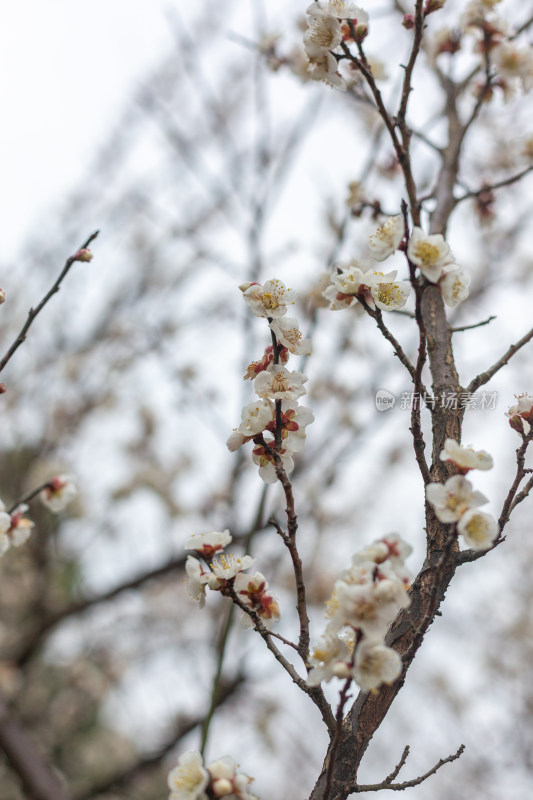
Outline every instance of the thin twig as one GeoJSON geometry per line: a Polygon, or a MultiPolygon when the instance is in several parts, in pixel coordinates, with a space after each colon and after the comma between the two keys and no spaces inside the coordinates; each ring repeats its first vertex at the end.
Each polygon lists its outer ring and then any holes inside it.
{"type": "Polygon", "coordinates": [[[28,493],[18,500],[8,509],[7,514],[13,514],[20,505],[28,503],[42,491],[48,488],[53,488],[52,482],[47,482],[42,484],[28,493]]]}
{"type": "Polygon", "coordinates": [[[502,368],[507,365],[511,358],[526,344],[533,338],[533,328],[518,341],[518,342],[511,346],[501,358],[487,370],[477,376],[471,381],[466,390],[467,392],[471,393],[475,391],[481,386],[485,384],[502,368]]]}
{"type": "Polygon", "coordinates": [[[515,477],[503,505],[501,514],[498,522],[500,530],[500,537],[504,528],[508,521],[513,508],[513,503],[520,484],[526,474],[525,467],[525,459],[527,450],[533,438],[533,427],[527,435],[523,436],[522,444],[516,451],[516,455],[517,467],[515,477]]]}
{"type": "Polygon", "coordinates": [[[465,331],[477,328],[488,324],[492,321],[497,318],[495,315],[490,315],[487,319],[477,323],[469,325],[455,327],[451,327],[450,329],[452,333],[465,331]]]}
{"type": "Polygon", "coordinates": [[[291,643],[268,630],[256,612],[243,602],[231,586],[227,586],[223,590],[224,594],[232,599],[233,603],[237,606],[251,618],[254,624],[254,628],[264,640],[267,647],[277,661],[289,675],[294,683],[311,698],[320,711],[324,722],[331,733],[335,730],[335,719],[329,705],[320,687],[310,687],[305,679],[299,675],[291,662],[287,660],[271,639],[280,638],[287,644],[291,643]]]}
{"type": "Polygon", "coordinates": [[[409,754],[410,750],[409,745],[406,745],[403,751],[401,758],[392,771],[385,779],[385,783],[392,783],[399,773],[405,764],[409,754]]]}
{"type": "Polygon", "coordinates": [[[379,784],[361,785],[354,784],[349,790],[354,793],[372,792],[386,789],[400,791],[419,785],[433,775],[443,766],[456,760],[461,756],[465,749],[465,745],[463,743],[459,748],[456,753],[440,760],[434,767],[419,777],[400,783],[391,783],[386,780],[379,784]]]}
{"type": "MultiPolygon", "coordinates": [[[[416,276],[416,267],[407,256],[407,249],[409,242],[409,227],[407,203],[402,199],[401,208],[404,222],[406,254],[410,275],[410,281],[415,293],[415,317],[419,333],[419,346],[416,366],[413,379],[415,396],[422,397],[423,386],[422,379],[422,371],[427,358],[426,333],[424,321],[421,309],[421,297],[424,288],[416,276]]],[[[411,430],[415,455],[425,486],[432,480],[425,456],[425,445],[421,423],[421,402],[413,402],[411,410],[411,430]]]]}
{"type": "Polygon", "coordinates": [[[29,329],[34,320],[55,293],[59,291],[62,282],[75,262],[79,260],[78,255],[81,250],[86,250],[94,239],[98,236],[99,231],[95,231],[76,252],[76,253],[68,258],[61,273],[51,288],[35,308],[30,308],[26,321],[17,337],[0,362],[0,372],[3,370],[16,351],[25,340],[29,329]]]}
{"type": "Polygon", "coordinates": [[[533,171],[533,165],[529,165],[519,173],[491,184],[487,184],[477,190],[468,191],[460,197],[456,198],[455,202],[456,206],[460,203],[469,198],[478,197],[485,193],[493,191],[503,187],[512,185],[522,179],[526,175],[533,171]]]}
{"type": "MultiPolygon", "coordinates": [[[[372,309],[363,298],[358,298],[365,311],[374,319],[379,329],[383,335],[392,345],[396,355],[408,371],[414,383],[416,378],[416,373],[415,368],[408,358],[403,349],[399,343],[383,321],[382,312],[378,309],[372,309]]],[[[426,391],[424,386],[421,382],[421,387],[426,391]]]]}

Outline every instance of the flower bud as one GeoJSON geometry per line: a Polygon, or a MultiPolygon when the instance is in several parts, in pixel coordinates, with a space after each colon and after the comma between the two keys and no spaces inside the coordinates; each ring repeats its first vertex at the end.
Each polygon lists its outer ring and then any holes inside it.
{"type": "Polygon", "coordinates": [[[221,778],[213,781],[212,785],[213,793],[217,798],[226,796],[233,793],[233,787],[231,781],[226,778],[221,778]]]}
{"type": "Polygon", "coordinates": [[[93,253],[87,248],[82,248],[75,254],[74,260],[82,262],[90,262],[93,257],[93,253]]]}
{"type": "Polygon", "coordinates": [[[356,43],[361,44],[368,35],[368,26],[363,23],[359,23],[354,27],[355,33],[355,39],[356,43]]]}
{"type": "Polygon", "coordinates": [[[403,28],[410,29],[414,28],[415,22],[415,18],[413,14],[404,14],[402,21],[403,28]]]}
{"type": "Polygon", "coordinates": [[[510,426],[521,435],[524,435],[525,431],[524,428],[524,422],[520,416],[517,415],[510,418],[509,421],[510,426]]]}

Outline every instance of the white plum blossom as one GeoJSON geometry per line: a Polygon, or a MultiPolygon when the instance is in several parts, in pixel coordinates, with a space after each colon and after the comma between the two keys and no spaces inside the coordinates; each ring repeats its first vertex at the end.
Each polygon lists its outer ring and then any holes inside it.
{"type": "Polygon", "coordinates": [[[247,437],[238,430],[234,430],[230,435],[226,441],[226,445],[230,452],[234,452],[240,448],[249,438],[247,437]]]}
{"type": "Polygon", "coordinates": [[[366,280],[370,280],[370,292],[375,305],[380,309],[386,311],[392,311],[403,307],[408,299],[410,293],[411,287],[409,282],[396,280],[397,271],[386,274],[374,271],[365,276],[366,280]]]}
{"type": "Polygon", "coordinates": [[[449,438],[445,442],[444,448],[440,454],[440,460],[452,462],[458,469],[465,473],[471,469],[490,470],[493,466],[493,458],[484,450],[477,451],[470,447],[459,445],[457,441],[449,438]]]}
{"type": "Polygon", "coordinates": [[[345,80],[339,72],[337,60],[331,52],[324,50],[309,58],[308,72],[312,80],[322,81],[331,86],[339,89],[343,91],[347,88],[345,80]]]}
{"type": "Polygon", "coordinates": [[[365,192],[363,186],[360,181],[353,181],[348,184],[348,196],[345,201],[348,208],[353,210],[360,206],[365,198],[365,192]]]}
{"type": "Polygon", "coordinates": [[[199,534],[194,534],[186,541],[185,550],[194,550],[203,555],[207,560],[211,560],[216,553],[220,551],[232,541],[232,537],[228,529],[221,532],[217,532],[213,531],[199,534]]]}
{"type": "Polygon", "coordinates": [[[495,46],[492,52],[492,59],[497,71],[504,79],[511,80],[519,80],[524,91],[528,91],[533,84],[533,53],[530,47],[518,47],[514,42],[506,41],[495,46]]]}
{"type": "Polygon", "coordinates": [[[505,28],[504,22],[497,17],[492,8],[500,2],[500,0],[471,0],[459,18],[459,29],[464,32],[470,32],[474,29],[482,28],[486,21],[490,22],[492,27],[505,28]]]}
{"type": "MultiPolygon", "coordinates": [[[[254,611],[263,622],[268,629],[280,619],[280,611],[279,606],[275,598],[268,590],[268,583],[265,578],[261,573],[257,572],[252,576],[241,573],[237,574],[235,578],[233,587],[240,600],[244,602],[250,609],[254,611]]],[[[244,619],[244,627],[250,627],[254,625],[253,621],[249,615],[245,614],[244,619]]]]}
{"type": "Polygon", "coordinates": [[[341,26],[338,20],[334,17],[324,14],[311,14],[308,23],[308,27],[304,34],[304,46],[309,58],[319,56],[325,51],[331,51],[338,47],[342,40],[341,26]]]}
{"type": "Polygon", "coordinates": [[[411,286],[408,282],[396,280],[397,270],[386,274],[374,269],[363,272],[360,263],[355,260],[345,267],[339,267],[339,271],[331,277],[331,285],[324,290],[323,294],[330,302],[330,310],[338,310],[346,307],[352,303],[355,296],[359,297],[383,310],[393,310],[403,307],[409,295],[411,286]]]}
{"type": "Polygon", "coordinates": [[[426,499],[433,506],[436,516],[441,522],[449,523],[458,521],[467,510],[475,508],[488,502],[487,498],[479,491],[474,491],[471,483],[463,475],[455,475],[447,480],[445,484],[437,483],[430,483],[426,488],[426,499]]]}
{"type": "Polygon", "coordinates": [[[353,643],[351,650],[347,640],[327,631],[320,644],[313,649],[309,662],[312,668],[309,672],[307,681],[310,686],[317,686],[323,681],[328,682],[333,678],[347,678],[350,674],[350,662],[353,643]]]}
{"type": "Polygon", "coordinates": [[[457,527],[458,533],[462,535],[469,547],[475,550],[488,550],[493,544],[498,535],[499,530],[497,521],[487,513],[474,508],[466,511],[461,518],[457,527]]]}
{"type": "Polygon", "coordinates": [[[313,2],[307,9],[308,14],[314,16],[323,14],[334,17],[338,19],[345,19],[356,20],[360,24],[365,24],[369,21],[367,12],[357,6],[352,2],[347,2],[344,0],[328,0],[328,2],[313,2]]]}
{"type": "Polygon", "coordinates": [[[389,684],[393,682],[400,676],[402,669],[402,660],[397,652],[380,642],[368,641],[363,641],[357,646],[353,675],[356,682],[363,691],[373,691],[377,689],[384,683],[389,684]]]}
{"type": "Polygon", "coordinates": [[[407,250],[407,254],[410,261],[419,267],[424,276],[432,283],[437,283],[443,272],[443,268],[453,262],[453,258],[449,246],[445,241],[441,234],[426,235],[420,227],[415,226],[410,237],[407,250]]]}
{"type": "Polygon", "coordinates": [[[404,235],[404,223],[402,215],[397,215],[390,218],[370,236],[368,247],[369,253],[376,261],[382,262],[398,249],[404,235]]]}
{"type": "Polygon", "coordinates": [[[206,766],[211,778],[211,789],[215,798],[226,797],[230,800],[259,800],[256,796],[248,791],[248,786],[252,783],[253,779],[243,773],[237,771],[238,766],[231,757],[227,756],[210,763],[206,766]]]}
{"type": "Polygon", "coordinates": [[[311,340],[303,338],[298,325],[298,319],[286,317],[273,321],[269,326],[276,336],[279,342],[293,354],[298,355],[309,355],[311,352],[311,340]]]}
{"type": "Polygon", "coordinates": [[[252,437],[262,432],[271,420],[273,413],[273,404],[267,400],[263,399],[249,404],[244,407],[241,414],[241,422],[237,430],[247,437],[252,437]]]}
{"type": "MultiPolygon", "coordinates": [[[[331,276],[331,282],[337,291],[343,295],[357,295],[370,290],[366,281],[369,271],[363,272],[361,263],[354,259],[347,266],[339,266],[337,272],[331,276]]],[[[326,292],[330,287],[323,292],[326,297],[326,292]]]]}
{"type": "Polygon", "coordinates": [[[255,559],[248,555],[238,557],[232,554],[220,554],[215,556],[211,564],[212,571],[209,575],[207,583],[210,589],[217,590],[221,588],[223,582],[233,579],[238,573],[247,569],[255,563],[255,559]]]}
{"type": "Polygon", "coordinates": [[[243,293],[244,299],[250,307],[255,316],[271,318],[278,318],[286,314],[288,305],[294,304],[295,300],[295,292],[291,289],[286,288],[282,282],[276,279],[270,279],[263,285],[254,282],[242,284],[239,287],[243,293]]]}
{"type": "Polygon", "coordinates": [[[65,509],[77,494],[77,489],[71,476],[67,475],[61,475],[53,478],[49,483],[42,491],[39,496],[43,504],[53,513],[57,513],[65,509]]]}
{"type": "Polygon", "coordinates": [[[187,574],[187,591],[190,597],[199,603],[200,608],[203,608],[205,604],[206,588],[210,573],[204,570],[199,560],[190,555],[187,558],[185,567],[187,574]]]}
{"type": "Polygon", "coordinates": [[[7,534],[11,527],[11,516],[5,509],[4,503],[0,500],[0,556],[4,554],[9,548],[11,543],[8,535],[7,534]]]}
{"type": "Polygon", "coordinates": [[[297,404],[285,401],[282,404],[282,443],[284,450],[288,453],[293,453],[298,452],[303,448],[306,438],[306,426],[312,423],[315,419],[312,410],[308,407],[296,405],[297,404]]]}
{"type": "Polygon", "coordinates": [[[314,686],[335,677],[342,679],[353,678],[364,691],[373,691],[383,683],[390,683],[401,674],[401,658],[384,643],[388,628],[400,609],[408,607],[410,603],[404,558],[412,549],[398,534],[392,534],[368,546],[353,556],[351,567],[344,569],[335,584],[332,595],[327,604],[329,621],[323,638],[313,651],[310,660],[309,685],[314,686]]]}
{"type": "Polygon", "coordinates": [[[11,540],[11,544],[17,547],[21,546],[26,543],[30,536],[34,525],[32,521],[24,517],[24,513],[28,510],[28,506],[25,504],[20,504],[11,515],[11,526],[8,534],[11,540]]]}
{"type": "MultiPolygon", "coordinates": [[[[259,475],[265,483],[275,483],[277,479],[275,464],[275,460],[273,454],[263,446],[261,445],[255,447],[252,453],[252,460],[259,468],[259,475]]],[[[279,455],[284,472],[289,473],[294,469],[294,462],[290,454],[283,449],[279,455]]]]}
{"type": "Polygon", "coordinates": [[[465,300],[469,294],[470,277],[459,265],[454,265],[446,268],[438,282],[442,295],[444,303],[450,307],[455,307],[465,300]]]}
{"type": "Polygon", "coordinates": [[[254,382],[254,388],[259,397],[277,400],[285,400],[292,401],[296,400],[301,396],[307,392],[303,385],[309,378],[305,375],[296,371],[288,371],[284,366],[272,364],[264,371],[257,376],[254,382]]]}
{"type": "Polygon", "coordinates": [[[331,616],[330,628],[339,629],[346,625],[363,631],[367,636],[378,637],[384,637],[399,608],[409,606],[409,600],[405,584],[395,576],[378,578],[373,580],[375,570],[373,565],[367,572],[369,579],[362,583],[349,583],[341,578],[336,582],[333,595],[329,605],[331,616]]]}
{"type": "Polygon", "coordinates": [[[238,428],[234,430],[227,439],[226,445],[231,452],[233,452],[240,448],[243,444],[264,431],[272,420],[275,411],[273,403],[266,399],[259,399],[254,402],[249,404],[244,407],[241,413],[241,422],[238,428]]]}
{"type": "Polygon", "coordinates": [[[533,395],[526,393],[519,395],[515,395],[517,403],[509,408],[506,414],[509,418],[511,426],[521,432],[527,434],[530,429],[530,424],[533,423],[533,395]]]}
{"type": "Polygon", "coordinates": [[[178,766],[171,770],[168,776],[168,786],[171,791],[169,796],[169,800],[209,800],[204,790],[208,787],[210,777],[208,771],[204,768],[201,754],[196,751],[189,751],[178,757],[178,766]]]}
{"type": "Polygon", "coordinates": [[[11,515],[6,510],[4,503],[0,499],[0,533],[6,533],[10,529],[11,525],[11,515]]]}

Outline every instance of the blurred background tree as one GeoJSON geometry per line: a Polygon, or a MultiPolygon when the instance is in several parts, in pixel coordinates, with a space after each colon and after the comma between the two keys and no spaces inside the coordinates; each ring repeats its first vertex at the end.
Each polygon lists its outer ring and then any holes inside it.
{"type": "MultiPolygon", "coordinates": [[[[260,561],[281,599],[283,634],[295,623],[291,573],[266,521],[284,506],[277,487],[264,487],[246,453],[228,454],[225,443],[251,390],[241,380],[247,365],[264,351],[264,331],[244,309],[237,284],[276,276],[295,287],[303,300],[297,314],[313,338],[313,355],[300,367],[310,375],[308,402],[317,418],[294,474],[304,558],[316,640],[335,576],[357,548],[395,529],[414,546],[413,572],[424,558],[421,482],[413,467],[408,415],[399,402],[390,413],[377,413],[374,393],[384,387],[399,397],[411,388],[372,323],[355,310],[337,315],[325,310],[319,282],[325,271],[360,254],[382,211],[398,213],[402,184],[390,145],[362,84],[355,80],[346,94],[301,79],[303,5],[204,1],[194,10],[171,6],[167,17],[174,44],[122,107],[83,178],[59,208],[52,208],[18,254],[16,274],[3,264],[8,301],[1,309],[4,350],[16,336],[30,306],[48,289],[68,254],[96,227],[101,228],[93,263],[78,265],[5,372],[0,488],[7,506],[57,472],[72,472],[79,484],[79,500],[58,518],[32,503],[35,531],[29,543],[0,560],[0,694],[74,800],[155,800],[166,795],[166,774],[180,752],[197,746],[204,732],[211,755],[238,754],[260,797],[305,797],[315,780],[327,743],[314,708],[307,706],[253,635],[229,623],[229,606],[220,597],[200,613],[185,591],[183,546],[190,533],[228,528],[260,561]]],[[[463,568],[401,694],[363,767],[369,781],[393,767],[407,741],[413,746],[409,769],[418,775],[465,740],[467,755],[405,798],[522,798],[532,779],[530,657],[528,509],[518,509],[509,541],[485,560],[463,568]]],[[[494,192],[474,195],[458,205],[448,236],[458,260],[472,274],[471,299],[449,315],[458,328],[497,315],[490,325],[455,334],[454,346],[464,384],[530,327],[531,260],[527,223],[531,213],[530,178],[494,192]]],[[[464,195],[528,169],[527,139],[531,105],[521,92],[510,100],[495,92],[465,141],[460,180],[464,195]]],[[[426,50],[411,102],[417,177],[431,209],[439,150],[446,142],[444,90],[455,56],[434,54],[438,30],[462,5],[452,2],[429,22],[426,50]]],[[[478,482],[499,507],[512,473],[516,436],[502,414],[518,392],[532,389],[532,362],[525,352],[488,386],[499,395],[495,408],[467,411],[465,440],[494,453],[497,468],[478,482]]],[[[390,101],[397,97],[410,35],[400,27],[403,4],[395,2],[375,10],[368,49],[384,59],[383,92],[390,101]]],[[[0,754],[0,800],[30,797],[11,763],[0,754]]],[[[397,313],[390,325],[409,353],[417,351],[412,319],[397,313]]],[[[505,0],[506,13],[527,37],[531,22],[520,3],[505,0]]],[[[466,91],[462,101],[465,114],[473,101],[466,91]]],[[[473,57],[467,44],[456,59],[473,57]]]]}

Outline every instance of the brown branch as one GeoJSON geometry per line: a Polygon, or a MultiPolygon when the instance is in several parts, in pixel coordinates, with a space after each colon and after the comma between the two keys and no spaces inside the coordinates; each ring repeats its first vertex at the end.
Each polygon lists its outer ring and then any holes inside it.
{"type": "MultiPolygon", "coordinates": [[[[419,332],[419,347],[413,380],[415,392],[420,399],[424,390],[422,380],[422,373],[427,357],[427,346],[425,326],[421,310],[421,297],[423,290],[422,284],[417,278],[415,265],[407,258],[410,275],[410,280],[415,293],[415,317],[419,332]]],[[[411,409],[411,430],[415,455],[423,480],[425,485],[431,482],[431,477],[425,456],[425,445],[421,423],[421,411],[420,402],[414,402],[411,409]]],[[[406,253],[409,242],[408,208],[406,202],[402,201],[401,207],[404,223],[406,246],[406,253]]]]}
{"type": "Polygon", "coordinates": [[[274,657],[291,678],[294,683],[305,693],[309,696],[320,711],[324,722],[331,734],[335,728],[335,719],[328,703],[320,687],[310,687],[305,679],[299,675],[291,662],[285,658],[273,641],[273,637],[280,638],[286,644],[292,644],[280,636],[275,634],[266,628],[258,614],[241,600],[230,584],[221,591],[224,595],[228,597],[245,613],[251,618],[254,624],[254,628],[259,634],[274,657]]]}
{"type": "Polygon", "coordinates": [[[465,745],[463,743],[459,748],[456,753],[440,760],[435,766],[422,775],[414,779],[399,783],[391,783],[388,778],[380,784],[360,785],[355,784],[350,790],[355,793],[371,792],[386,789],[400,791],[419,785],[433,775],[443,766],[456,760],[461,756],[465,749],[465,745]]]}
{"type": "Polygon", "coordinates": [[[184,569],[186,557],[180,556],[159,567],[141,574],[120,584],[112,589],[95,596],[81,599],[56,612],[50,614],[42,619],[39,625],[11,658],[20,667],[24,666],[35,654],[49,632],[65,619],[84,612],[96,606],[112,600],[124,592],[138,588],[148,582],[184,569]]]}
{"type": "Polygon", "coordinates": [[[508,521],[511,513],[514,506],[513,502],[517,493],[519,486],[526,474],[525,465],[525,460],[527,449],[533,438],[533,427],[527,435],[523,437],[522,443],[516,452],[517,467],[515,477],[503,505],[501,514],[498,522],[500,530],[500,538],[504,528],[508,521]]]}
{"type": "Polygon", "coordinates": [[[519,181],[526,175],[533,171],[533,165],[529,165],[520,172],[507,178],[491,184],[487,184],[478,190],[465,192],[465,194],[455,199],[455,204],[457,205],[467,199],[474,197],[478,197],[484,193],[493,191],[503,187],[509,186],[519,181]]]}
{"type": "MultiPolygon", "coordinates": [[[[347,702],[350,696],[349,692],[353,679],[351,675],[345,681],[339,697],[338,707],[335,715],[336,727],[329,753],[329,762],[326,777],[326,785],[324,795],[324,800],[330,800],[337,751],[340,744],[342,733],[342,724],[344,716],[344,710],[347,702]]],[[[351,658],[350,666],[353,667],[358,642],[356,642],[351,658]]]]}
{"type": "Polygon", "coordinates": [[[91,243],[98,235],[100,231],[95,231],[85,242],[76,253],[68,258],[62,271],[51,288],[35,308],[30,308],[26,321],[17,337],[0,362],[0,372],[2,371],[20,346],[25,341],[28,331],[34,320],[55,293],[59,291],[62,282],[75,262],[79,260],[78,255],[80,251],[88,248],[91,243]]]}
{"type": "MultiPolygon", "coordinates": [[[[174,731],[168,739],[155,753],[142,757],[129,767],[109,777],[97,784],[75,796],[75,800],[89,800],[96,796],[121,789],[143,774],[151,771],[161,766],[162,761],[175,747],[177,743],[193,730],[202,724],[203,718],[199,717],[189,719],[183,718],[178,720],[174,731]]],[[[220,707],[230,698],[243,683],[245,679],[241,674],[231,680],[220,683],[218,687],[218,691],[215,699],[216,707],[220,707]]]]}
{"type": "Polygon", "coordinates": [[[406,745],[403,751],[400,759],[392,771],[385,779],[385,783],[392,783],[399,773],[405,764],[409,754],[410,750],[409,745],[406,745]]]}
{"type": "MultiPolygon", "coordinates": [[[[410,594],[411,604],[407,609],[402,610],[394,622],[386,638],[386,645],[393,647],[402,657],[403,667],[401,676],[391,685],[382,685],[377,693],[360,692],[342,725],[342,738],[338,747],[332,794],[335,800],[345,800],[354,790],[354,778],[371,739],[386,715],[394,699],[402,687],[406,674],[447,590],[456,568],[455,548],[449,553],[445,553],[448,526],[442,526],[434,516],[428,518],[429,545],[426,562],[413,584],[410,594]],[[435,598],[433,591],[434,575],[438,571],[440,575],[435,598]],[[430,616],[429,610],[435,612],[430,616]]],[[[320,776],[311,795],[311,800],[324,800],[329,753],[328,752],[320,776]]]]}
{"type": "Polygon", "coordinates": [[[526,344],[533,338],[533,327],[529,332],[524,335],[518,342],[511,346],[501,358],[487,370],[481,373],[474,378],[467,387],[466,391],[471,393],[475,391],[481,386],[485,384],[502,368],[507,365],[511,358],[526,344]]]}
{"type": "Polygon", "coordinates": [[[405,70],[401,99],[397,117],[397,123],[402,137],[402,146],[398,155],[400,164],[404,174],[406,188],[409,198],[412,217],[415,225],[420,225],[420,205],[417,199],[417,190],[412,171],[410,156],[410,142],[412,133],[407,124],[406,117],[409,97],[412,90],[412,74],[420,49],[423,36],[424,22],[423,0],[416,0],[415,10],[414,38],[409,60],[405,70]]]}
{"type": "MultiPolygon", "coordinates": [[[[309,655],[310,637],[305,584],[303,576],[303,565],[297,548],[296,537],[298,524],[294,506],[294,500],[291,483],[282,466],[280,457],[276,453],[276,473],[284,491],[286,502],[286,512],[288,524],[288,531],[286,535],[282,535],[283,540],[289,552],[293,567],[297,596],[297,608],[300,630],[298,642],[298,651],[303,661],[307,666],[309,655]]],[[[281,529],[276,525],[279,533],[281,529]]]]}
{"type": "Polygon", "coordinates": [[[455,327],[451,327],[450,329],[452,333],[465,331],[477,328],[488,324],[492,321],[497,318],[495,315],[490,315],[487,319],[475,324],[468,325],[455,327]]]}
{"type": "Polygon", "coordinates": [[[45,482],[25,495],[14,503],[8,510],[7,513],[12,514],[20,505],[28,503],[38,495],[45,489],[49,488],[53,488],[52,482],[45,482]]]}
{"type": "Polygon", "coordinates": [[[505,527],[508,522],[515,507],[521,502],[528,497],[533,487],[533,475],[527,482],[521,492],[517,493],[520,484],[525,476],[530,470],[525,468],[525,460],[527,448],[533,439],[533,428],[529,433],[523,437],[522,443],[516,451],[517,461],[517,467],[514,479],[504,502],[498,522],[499,530],[498,536],[489,549],[480,551],[469,549],[458,553],[457,558],[458,564],[470,563],[486,555],[504,542],[506,537],[502,535],[505,527]]]}
{"type": "MultiPolygon", "coordinates": [[[[415,368],[392,333],[385,324],[380,309],[370,307],[364,299],[360,297],[359,301],[365,310],[375,321],[379,329],[383,335],[393,346],[395,354],[408,371],[414,384],[416,379],[416,373],[415,368]]],[[[426,390],[422,383],[420,384],[424,391],[426,390]]]]}
{"type": "Polygon", "coordinates": [[[514,510],[516,506],[528,497],[530,493],[533,488],[533,475],[526,483],[522,491],[518,493],[513,501],[510,510],[510,514],[514,510]]]}
{"type": "Polygon", "coordinates": [[[24,729],[14,710],[9,708],[0,697],[0,749],[4,752],[11,769],[18,775],[24,788],[27,800],[69,800],[69,796],[60,780],[51,768],[45,761],[24,729]]]}

